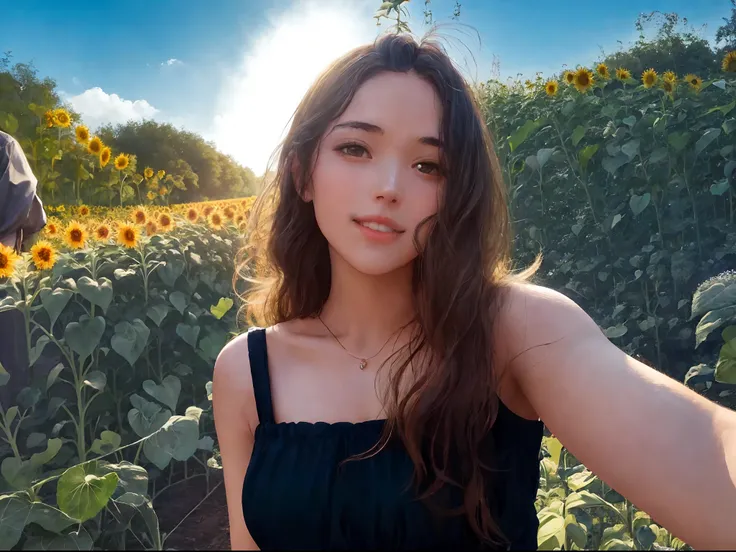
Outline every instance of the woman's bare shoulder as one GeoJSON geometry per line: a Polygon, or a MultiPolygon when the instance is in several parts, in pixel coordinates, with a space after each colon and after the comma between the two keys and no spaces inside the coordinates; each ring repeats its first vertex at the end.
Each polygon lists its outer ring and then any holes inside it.
{"type": "MultiPolygon", "coordinates": [[[[249,422],[249,426],[254,429],[257,424],[257,413],[250,362],[248,342],[249,336],[253,329],[242,333],[229,341],[220,352],[215,363],[213,379],[213,402],[227,407],[228,412],[235,408],[249,422]]],[[[243,419],[239,416],[232,419],[243,419]]]]}

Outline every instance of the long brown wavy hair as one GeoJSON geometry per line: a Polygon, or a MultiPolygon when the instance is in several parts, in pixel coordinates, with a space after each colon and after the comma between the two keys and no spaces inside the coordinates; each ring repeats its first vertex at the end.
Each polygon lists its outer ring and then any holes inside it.
{"type": "Polygon", "coordinates": [[[413,72],[433,86],[442,107],[440,140],[446,184],[442,188],[438,213],[430,218],[427,239],[413,265],[413,294],[416,316],[410,341],[396,353],[402,362],[393,363],[385,400],[387,419],[382,443],[398,433],[415,467],[415,484],[427,483],[422,499],[431,496],[447,485],[463,489],[463,507],[454,513],[464,513],[473,531],[483,540],[494,544],[502,534],[486,501],[486,486],[491,472],[480,454],[498,413],[497,381],[493,358],[493,326],[504,289],[510,281],[527,279],[536,269],[538,262],[522,273],[512,274],[510,259],[510,227],[505,190],[491,139],[471,89],[439,43],[426,39],[419,42],[406,35],[388,34],[341,57],[319,76],[296,109],[287,135],[281,147],[275,176],[259,195],[249,220],[248,243],[240,252],[235,278],[236,288],[247,282],[248,288],[241,296],[247,321],[261,326],[318,316],[330,293],[331,273],[328,243],[318,227],[312,203],[303,201],[302,192],[309,186],[316,151],[329,125],[345,111],[359,86],[381,72],[413,72]],[[411,377],[408,387],[402,383],[407,373],[411,377]],[[413,359],[422,360],[419,370],[412,363],[413,359]]]}

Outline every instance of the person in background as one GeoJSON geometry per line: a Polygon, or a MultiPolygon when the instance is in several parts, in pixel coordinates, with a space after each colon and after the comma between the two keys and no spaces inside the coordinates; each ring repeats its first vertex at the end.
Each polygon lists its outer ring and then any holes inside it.
{"type": "Polygon", "coordinates": [[[46,225],[47,220],[43,205],[36,192],[37,186],[37,180],[18,141],[8,134],[0,130],[0,243],[13,248],[20,254],[24,237],[37,233],[46,225]]]}
{"type": "MultiPolygon", "coordinates": [[[[41,230],[46,225],[47,219],[41,200],[37,194],[37,180],[18,141],[8,134],[0,130],[0,243],[21,253],[25,239],[41,230]]],[[[14,309],[0,313],[0,363],[11,376],[7,385],[0,388],[0,400],[6,409],[19,391],[28,384],[28,362],[22,313],[14,309]]],[[[0,290],[0,300],[5,296],[7,292],[0,290]]]]}

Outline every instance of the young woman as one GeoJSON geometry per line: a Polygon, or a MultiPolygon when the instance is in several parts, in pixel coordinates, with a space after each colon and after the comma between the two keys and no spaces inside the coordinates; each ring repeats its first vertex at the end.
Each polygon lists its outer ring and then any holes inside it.
{"type": "Polygon", "coordinates": [[[557,292],[529,283],[530,272],[511,274],[508,250],[510,233],[504,190],[491,140],[467,84],[438,45],[392,34],[343,56],[318,78],[299,106],[281,151],[277,178],[259,199],[251,223],[249,258],[257,264],[239,272],[260,278],[250,289],[248,306],[268,328],[254,328],[228,343],[216,361],[213,393],[215,418],[225,477],[233,549],[281,549],[536,548],[537,519],[534,504],[538,481],[542,422],[591,470],[687,543],[702,548],[736,547],[736,416],[614,347],[577,304],[557,292]]]}

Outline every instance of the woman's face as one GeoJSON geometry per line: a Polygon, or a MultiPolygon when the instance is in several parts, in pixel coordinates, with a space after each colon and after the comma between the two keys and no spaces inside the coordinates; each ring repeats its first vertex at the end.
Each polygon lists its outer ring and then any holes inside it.
{"type": "MultiPolygon", "coordinates": [[[[409,265],[419,255],[413,241],[414,231],[421,221],[437,212],[440,186],[445,182],[440,170],[439,144],[441,107],[433,87],[414,73],[383,73],[369,80],[360,87],[345,112],[329,126],[320,144],[307,199],[313,200],[317,224],[329,243],[332,255],[337,254],[358,271],[372,275],[383,275],[409,265]]],[[[426,224],[419,236],[422,244],[426,236],[426,224]]]]}

